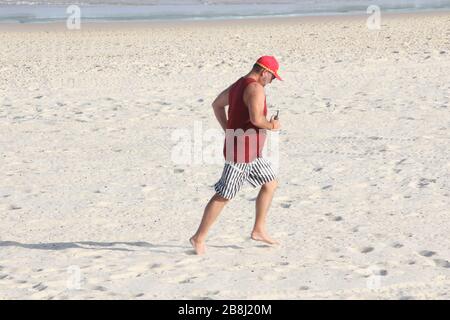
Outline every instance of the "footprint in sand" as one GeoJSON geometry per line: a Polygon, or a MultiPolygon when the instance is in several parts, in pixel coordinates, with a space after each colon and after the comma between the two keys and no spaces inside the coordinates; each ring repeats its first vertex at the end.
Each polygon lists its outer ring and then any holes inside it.
{"type": "Polygon", "coordinates": [[[379,276],[387,276],[388,272],[387,270],[383,269],[373,269],[371,272],[371,274],[363,276],[366,277],[364,278],[370,277],[374,275],[379,276]]]}
{"type": "Polygon", "coordinates": [[[16,280],[15,283],[20,284],[24,284],[28,282],[25,280],[16,280]]]}
{"type": "Polygon", "coordinates": [[[424,188],[430,184],[431,183],[436,183],[436,179],[433,179],[421,178],[419,182],[418,183],[418,187],[420,188],[424,188]]]}
{"type": "Polygon", "coordinates": [[[275,202],[279,203],[281,207],[287,209],[291,207],[292,205],[292,201],[289,197],[285,197],[281,196],[282,197],[278,197],[274,198],[274,202],[275,202]]]}
{"type": "Polygon", "coordinates": [[[101,286],[96,286],[92,289],[97,291],[101,291],[103,292],[108,290],[104,287],[102,286],[101,286]]]}
{"type": "Polygon", "coordinates": [[[365,254],[366,253],[372,252],[374,249],[373,247],[365,247],[361,248],[360,252],[365,254]]]}
{"type": "Polygon", "coordinates": [[[189,277],[189,278],[179,281],[179,284],[184,284],[191,283],[198,277],[189,277]]]}
{"type": "Polygon", "coordinates": [[[402,244],[398,242],[395,242],[391,244],[391,247],[395,248],[399,248],[403,247],[403,244],[402,244]]]}
{"type": "Polygon", "coordinates": [[[436,254],[436,252],[431,251],[427,250],[423,250],[419,252],[420,255],[426,257],[430,257],[436,254]]]}
{"type": "Polygon", "coordinates": [[[38,284],[32,287],[34,289],[39,290],[37,291],[42,291],[48,288],[46,287],[48,286],[46,286],[41,283],[38,284]]]}
{"type": "Polygon", "coordinates": [[[309,287],[307,286],[302,286],[298,288],[300,289],[298,290],[304,291],[309,290],[309,287]]]}
{"type": "Polygon", "coordinates": [[[219,290],[214,290],[216,291],[207,291],[205,294],[208,296],[212,296],[217,295],[221,293],[219,290]]]}
{"type": "Polygon", "coordinates": [[[446,260],[442,259],[434,259],[434,264],[435,262],[436,266],[446,268],[450,268],[450,262],[446,260]]]}
{"type": "Polygon", "coordinates": [[[341,221],[344,219],[340,216],[335,216],[331,213],[326,213],[325,216],[326,216],[330,219],[328,220],[339,222],[337,221],[341,221]]]}

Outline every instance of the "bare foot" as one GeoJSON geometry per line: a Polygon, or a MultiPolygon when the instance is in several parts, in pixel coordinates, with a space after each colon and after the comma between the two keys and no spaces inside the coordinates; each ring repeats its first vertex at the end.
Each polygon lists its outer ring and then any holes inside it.
{"type": "Polygon", "coordinates": [[[264,232],[257,232],[253,231],[251,235],[251,239],[258,241],[261,241],[271,245],[278,245],[279,243],[279,242],[271,238],[264,232]]]}
{"type": "Polygon", "coordinates": [[[205,253],[206,249],[205,244],[204,242],[199,242],[193,237],[192,236],[189,240],[195,251],[197,255],[201,255],[205,253]]]}

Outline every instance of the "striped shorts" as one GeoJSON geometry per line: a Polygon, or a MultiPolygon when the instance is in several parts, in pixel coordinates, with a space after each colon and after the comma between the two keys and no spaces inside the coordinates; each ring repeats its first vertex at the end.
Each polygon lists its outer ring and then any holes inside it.
{"type": "Polygon", "coordinates": [[[254,187],[260,186],[275,179],[276,177],[275,173],[270,164],[265,158],[256,158],[255,160],[249,163],[237,163],[226,161],[224,167],[222,175],[219,181],[214,186],[215,191],[224,198],[231,199],[235,196],[246,180],[254,187]]]}

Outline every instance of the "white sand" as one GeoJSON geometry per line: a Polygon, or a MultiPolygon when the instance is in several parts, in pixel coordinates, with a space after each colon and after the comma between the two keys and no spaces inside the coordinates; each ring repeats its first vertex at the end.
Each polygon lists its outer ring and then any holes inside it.
{"type": "Polygon", "coordinates": [[[0,24],[0,299],[67,299],[122,298],[163,299],[180,298],[247,299],[450,298],[450,160],[449,153],[450,13],[383,16],[381,31],[367,30],[364,17],[275,19],[258,21],[143,24],[82,24],[82,31],[66,31],[62,25],[19,26],[0,24]],[[198,226],[204,206],[213,193],[212,186],[220,176],[221,164],[175,165],[171,158],[171,136],[176,127],[193,131],[194,121],[202,121],[203,129],[218,128],[210,104],[217,94],[249,69],[257,56],[270,53],[279,58],[284,82],[275,82],[266,89],[268,103],[281,108],[281,121],[279,186],[269,216],[269,231],[283,246],[271,248],[249,240],[257,191],[247,185],[228,206],[210,232],[206,256],[194,256],[188,240],[198,226]]]}

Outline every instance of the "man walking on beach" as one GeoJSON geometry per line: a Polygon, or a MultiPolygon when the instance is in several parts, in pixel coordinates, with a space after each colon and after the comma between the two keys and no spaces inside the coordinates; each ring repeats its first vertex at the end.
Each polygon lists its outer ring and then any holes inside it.
{"type": "Polygon", "coordinates": [[[194,248],[197,254],[202,254],[206,251],[205,243],[206,235],[214,222],[224,207],[237,193],[246,180],[254,187],[261,186],[256,202],[256,215],[255,222],[251,235],[251,239],[271,244],[279,243],[268,236],[266,229],[266,218],[277,184],[275,173],[270,164],[262,155],[267,130],[279,130],[280,126],[279,120],[274,116],[267,122],[267,108],[264,87],[276,78],[282,80],[278,74],[279,65],[274,56],[263,56],[257,60],[252,69],[246,76],[242,77],[219,95],[212,104],[215,116],[225,132],[224,156],[226,161],[221,178],[214,186],[216,192],[206,206],[201,223],[196,233],[190,238],[190,242],[194,248]],[[225,110],[228,104],[228,118],[225,110]]]}

